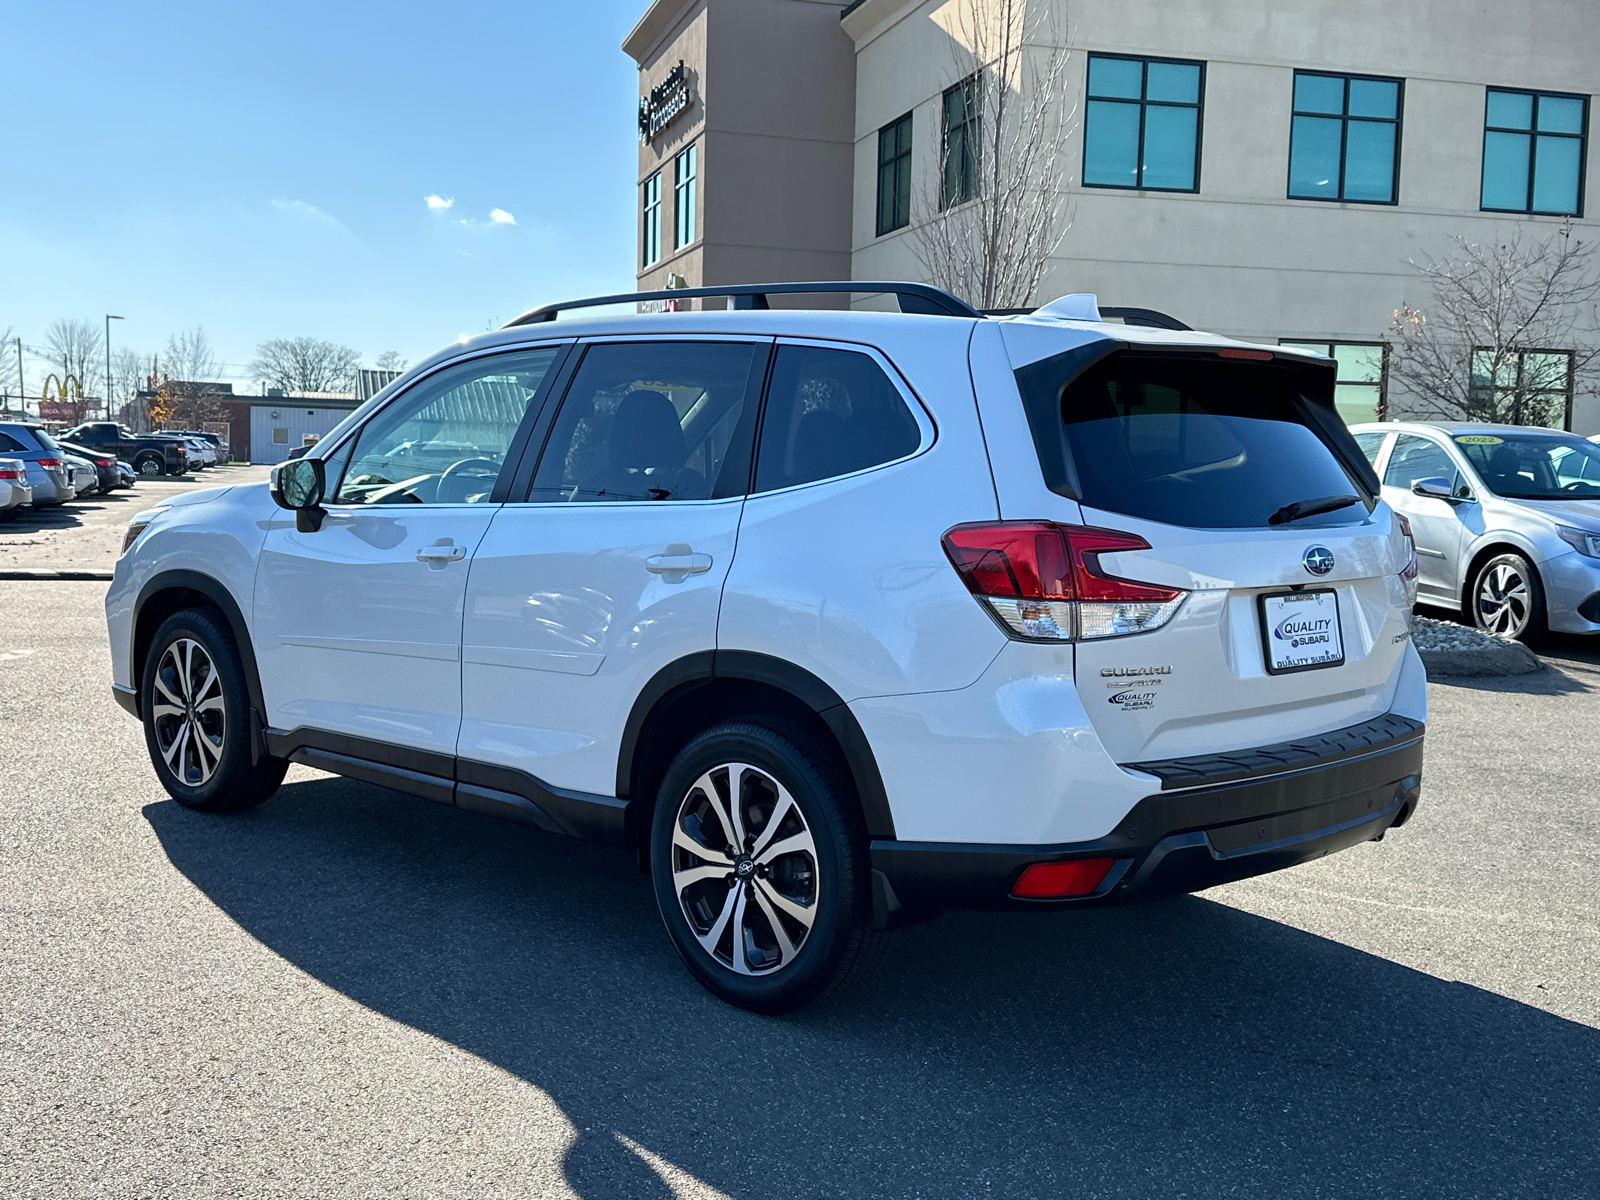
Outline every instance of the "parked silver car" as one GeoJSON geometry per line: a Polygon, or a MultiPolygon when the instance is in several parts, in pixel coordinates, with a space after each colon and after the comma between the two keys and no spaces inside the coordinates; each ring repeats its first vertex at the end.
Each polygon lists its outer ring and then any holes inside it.
{"type": "Polygon", "coordinates": [[[16,515],[22,507],[33,504],[33,494],[28,482],[27,464],[19,459],[0,458],[0,520],[16,515]]]}
{"type": "Polygon", "coordinates": [[[1573,633],[1600,633],[1600,446],[1585,438],[1555,430],[1516,426],[1437,422],[1389,422],[1355,425],[1350,430],[1381,478],[1383,499],[1409,520],[1418,550],[1418,602],[1461,610],[1481,629],[1501,637],[1537,641],[1549,630],[1573,633]]]}

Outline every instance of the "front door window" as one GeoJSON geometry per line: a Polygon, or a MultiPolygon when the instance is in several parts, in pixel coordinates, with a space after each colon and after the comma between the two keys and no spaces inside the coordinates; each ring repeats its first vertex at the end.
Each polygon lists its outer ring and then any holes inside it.
{"type": "Polygon", "coordinates": [[[336,504],[456,504],[488,502],[520,423],[555,359],[559,348],[548,346],[471,360],[419,384],[393,405],[373,417],[362,430],[334,498],[336,504]]]}

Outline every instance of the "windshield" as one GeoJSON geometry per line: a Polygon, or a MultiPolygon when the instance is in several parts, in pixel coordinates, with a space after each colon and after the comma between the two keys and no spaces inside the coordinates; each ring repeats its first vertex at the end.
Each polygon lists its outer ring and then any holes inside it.
{"type": "Polygon", "coordinates": [[[1460,434],[1452,438],[1489,490],[1502,497],[1517,499],[1571,499],[1600,498],[1600,448],[1582,438],[1531,434],[1460,434]]]}
{"type": "Polygon", "coordinates": [[[1365,520],[1374,503],[1369,491],[1337,457],[1313,421],[1300,372],[1275,365],[1211,360],[1196,357],[1113,354],[1072,379],[1060,392],[1059,419],[1085,506],[1164,523],[1195,528],[1266,528],[1291,523],[1300,528],[1347,525],[1365,520]]]}

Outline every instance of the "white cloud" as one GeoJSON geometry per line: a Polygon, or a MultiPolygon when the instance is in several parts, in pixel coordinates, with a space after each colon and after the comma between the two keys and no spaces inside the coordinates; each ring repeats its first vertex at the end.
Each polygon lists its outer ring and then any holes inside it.
{"type": "Polygon", "coordinates": [[[434,211],[448,210],[455,203],[454,198],[448,198],[435,194],[430,194],[424,198],[428,209],[434,211]]]}
{"type": "Polygon", "coordinates": [[[516,223],[514,216],[505,210],[500,208],[491,209],[489,216],[492,223],[497,224],[502,224],[515,225],[516,223]]]}

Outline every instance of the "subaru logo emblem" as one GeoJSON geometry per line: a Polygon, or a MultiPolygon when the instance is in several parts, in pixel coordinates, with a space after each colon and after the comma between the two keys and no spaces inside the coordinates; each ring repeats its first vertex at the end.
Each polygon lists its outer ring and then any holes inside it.
{"type": "Polygon", "coordinates": [[[1331,551],[1325,547],[1318,545],[1313,545],[1306,550],[1303,557],[1303,565],[1308,572],[1316,576],[1325,576],[1331,572],[1336,562],[1331,551]]]}

